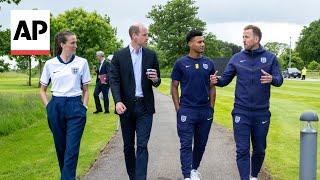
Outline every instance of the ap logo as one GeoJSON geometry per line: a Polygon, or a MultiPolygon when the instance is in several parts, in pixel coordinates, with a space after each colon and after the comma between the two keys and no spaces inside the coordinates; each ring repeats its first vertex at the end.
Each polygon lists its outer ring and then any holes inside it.
{"type": "Polygon", "coordinates": [[[11,55],[46,55],[50,54],[50,11],[46,10],[12,10],[11,13],[11,55]]]}

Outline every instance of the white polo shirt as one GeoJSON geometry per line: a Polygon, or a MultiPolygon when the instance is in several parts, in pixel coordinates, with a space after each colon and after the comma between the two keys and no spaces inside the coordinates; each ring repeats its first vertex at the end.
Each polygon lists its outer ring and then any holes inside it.
{"type": "Polygon", "coordinates": [[[82,95],[81,85],[89,84],[91,80],[89,68],[87,60],[83,58],[73,55],[70,60],[70,61],[66,63],[58,56],[46,61],[43,70],[40,80],[40,83],[45,86],[49,86],[50,79],[52,84],[51,91],[53,96],[64,97],[73,97],[82,95]]]}

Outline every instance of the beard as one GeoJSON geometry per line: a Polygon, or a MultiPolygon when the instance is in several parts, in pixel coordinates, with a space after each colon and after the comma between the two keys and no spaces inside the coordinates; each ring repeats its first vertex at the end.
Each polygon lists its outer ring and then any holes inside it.
{"type": "Polygon", "coordinates": [[[244,49],[247,50],[252,50],[254,46],[255,45],[244,45],[244,49]]]}

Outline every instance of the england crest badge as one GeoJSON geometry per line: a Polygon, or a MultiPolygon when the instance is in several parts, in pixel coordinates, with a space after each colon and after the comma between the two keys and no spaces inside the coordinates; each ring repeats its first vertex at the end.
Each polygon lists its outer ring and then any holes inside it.
{"type": "Polygon", "coordinates": [[[79,70],[79,68],[77,67],[71,67],[71,70],[72,74],[77,74],[79,70]]]}
{"type": "Polygon", "coordinates": [[[239,116],[235,116],[235,117],[234,119],[235,123],[239,123],[241,119],[241,117],[239,116]]]}
{"type": "Polygon", "coordinates": [[[183,115],[181,115],[181,122],[185,122],[187,120],[187,116],[183,115]]]}
{"type": "Polygon", "coordinates": [[[208,68],[208,64],[205,64],[204,62],[203,67],[203,68],[207,70],[208,68]]]}
{"type": "Polygon", "coordinates": [[[260,59],[261,63],[266,63],[267,61],[266,57],[261,57],[261,61],[260,59]]]}

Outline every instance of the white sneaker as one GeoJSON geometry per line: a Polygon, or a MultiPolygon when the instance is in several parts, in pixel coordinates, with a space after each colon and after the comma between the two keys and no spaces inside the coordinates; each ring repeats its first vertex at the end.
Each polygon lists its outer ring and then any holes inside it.
{"type": "Polygon", "coordinates": [[[192,171],[191,169],[191,175],[190,173],[191,180],[200,180],[201,175],[200,174],[198,170],[193,169],[192,171]]]}
{"type": "Polygon", "coordinates": [[[251,177],[250,180],[259,180],[255,177],[251,177]]]}
{"type": "Polygon", "coordinates": [[[190,178],[186,178],[183,180],[192,180],[190,178]]]}

